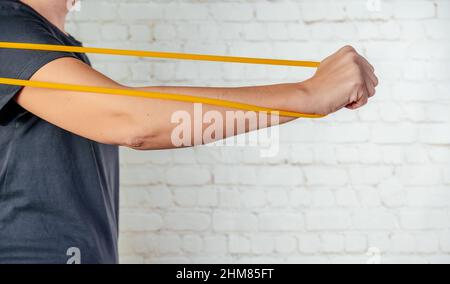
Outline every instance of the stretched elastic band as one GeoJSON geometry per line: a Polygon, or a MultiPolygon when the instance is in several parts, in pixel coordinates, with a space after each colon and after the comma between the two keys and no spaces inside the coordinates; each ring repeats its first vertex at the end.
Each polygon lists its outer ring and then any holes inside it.
{"type": "MultiPolygon", "coordinates": [[[[29,87],[61,90],[81,92],[138,97],[196,103],[200,103],[248,111],[265,112],[282,116],[300,118],[321,118],[325,115],[306,114],[295,112],[280,110],[224,100],[185,95],[124,89],[99,87],[35,81],[14,79],[10,78],[0,78],[0,84],[29,87]]],[[[116,55],[164,58],[210,61],[230,62],[252,64],[280,65],[287,66],[312,67],[318,67],[319,63],[315,62],[251,58],[188,54],[142,51],[110,49],[67,46],[20,43],[0,42],[0,48],[31,50],[72,52],[81,53],[92,53],[116,55]]]]}
{"type": "Polygon", "coordinates": [[[319,62],[307,61],[282,60],[274,59],[253,58],[245,57],[220,56],[212,55],[191,54],[181,53],[160,52],[148,51],[128,50],[116,49],[98,48],[57,45],[37,44],[6,42],[0,42],[0,48],[31,50],[68,52],[81,53],[104,54],[111,55],[130,56],[154,58],[176,59],[183,60],[208,61],[238,63],[253,64],[274,65],[285,66],[306,67],[317,68],[320,64],[319,62]]]}
{"type": "Polygon", "coordinates": [[[33,81],[5,78],[0,78],[0,84],[50,89],[73,91],[80,92],[127,96],[177,101],[195,103],[199,103],[249,111],[262,112],[266,112],[282,116],[302,118],[320,118],[324,116],[320,115],[304,114],[301,113],[277,110],[269,108],[262,107],[246,104],[228,101],[216,99],[192,96],[176,94],[172,94],[156,92],[151,92],[135,90],[86,86],[68,84],[33,81]]]}

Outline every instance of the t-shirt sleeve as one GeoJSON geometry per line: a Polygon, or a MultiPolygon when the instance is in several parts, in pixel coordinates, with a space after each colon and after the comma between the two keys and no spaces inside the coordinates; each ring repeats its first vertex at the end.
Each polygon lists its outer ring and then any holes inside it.
{"type": "MultiPolygon", "coordinates": [[[[9,78],[25,80],[29,80],[38,70],[50,62],[57,59],[65,57],[72,57],[76,58],[75,54],[62,52],[39,51],[8,49],[0,48],[0,77],[5,78],[9,78]]],[[[28,43],[51,44],[59,45],[63,44],[51,30],[42,22],[29,16],[0,16],[0,42],[19,42],[28,43]]],[[[0,84],[0,116],[6,105],[20,92],[23,87],[0,84]]]]}

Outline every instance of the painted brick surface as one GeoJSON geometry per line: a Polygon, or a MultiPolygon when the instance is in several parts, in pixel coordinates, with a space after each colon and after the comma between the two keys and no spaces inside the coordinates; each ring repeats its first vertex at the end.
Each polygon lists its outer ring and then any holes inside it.
{"type": "MultiPolygon", "coordinates": [[[[71,16],[68,29],[88,46],[95,46],[185,52],[319,60],[345,44],[352,44],[376,66],[381,82],[377,97],[365,108],[357,112],[345,111],[319,121],[300,120],[281,127],[281,149],[278,157],[261,158],[254,148],[219,148],[209,147],[172,151],[137,152],[121,149],[122,178],[121,261],[125,263],[206,263],[280,262],[287,263],[365,263],[379,251],[383,262],[450,263],[450,1],[444,0],[283,0],[162,1],[152,0],[87,0],[80,11],[71,16]]],[[[313,74],[311,70],[282,67],[248,66],[233,64],[169,61],[96,55],[91,57],[95,67],[116,80],[130,85],[167,85],[234,86],[300,81],[313,74]]]]}

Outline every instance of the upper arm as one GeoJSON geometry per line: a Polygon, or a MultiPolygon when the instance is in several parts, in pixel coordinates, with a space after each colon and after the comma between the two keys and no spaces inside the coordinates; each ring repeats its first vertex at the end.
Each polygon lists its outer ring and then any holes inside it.
{"type": "MultiPolygon", "coordinates": [[[[5,113],[10,101],[15,99],[24,109],[53,124],[70,132],[101,143],[123,145],[131,134],[136,123],[137,119],[130,121],[130,110],[143,102],[134,98],[56,90],[41,89],[0,84],[0,117],[5,113]]],[[[91,68],[88,64],[83,63],[76,54],[63,52],[5,49],[0,48],[0,77],[27,80],[32,80],[83,85],[88,85],[115,88],[124,88],[124,87],[91,68]]],[[[0,41],[11,42],[20,42],[46,44],[66,44],[48,26],[39,19],[20,10],[11,9],[6,12],[0,9],[0,41]]]]}
{"type": "MultiPolygon", "coordinates": [[[[124,145],[127,138],[132,128],[127,104],[132,103],[134,98],[68,91],[24,87],[15,98],[18,104],[35,115],[61,128],[78,135],[98,142],[107,144],[124,145]]],[[[71,58],[60,58],[45,65],[32,76],[30,80],[49,82],[106,87],[111,88],[126,88],[119,84],[91,68],[91,67],[77,59],[71,58]]]]}

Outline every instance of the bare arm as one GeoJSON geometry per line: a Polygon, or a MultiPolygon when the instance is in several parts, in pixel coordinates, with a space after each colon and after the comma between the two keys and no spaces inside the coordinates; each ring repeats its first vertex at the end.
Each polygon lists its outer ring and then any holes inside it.
{"type": "MultiPolygon", "coordinates": [[[[17,98],[17,102],[24,108],[51,123],[76,134],[101,143],[120,145],[142,150],[171,148],[175,147],[171,142],[171,133],[175,126],[171,121],[171,117],[174,112],[182,110],[193,115],[193,104],[179,102],[96,94],[90,94],[68,91],[48,90],[25,87],[17,98]]],[[[374,89],[377,83],[371,66],[351,48],[345,48],[323,62],[314,78],[298,84],[283,84],[266,86],[233,88],[156,87],[137,88],[143,90],[176,93],[222,99],[273,108],[307,113],[328,114],[346,106],[356,108],[366,103],[368,97],[374,94],[374,89]]],[[[79,61],[71,58],[62,58],[46,65],[33,76],[32,80],[129,89],[133,89],[117,83],[79,61]]],[[[225,118],[225,112],[231,109],[203,105],[204,112],[212,110],[219,111],[225,118]]],[[[247,125],[244,131],[250,131],[261,127],[247,125]]],[[[280,123],[288,122],[293,118],[281,118],[280,123]]],[[[225,135],[235,135],[240,133],[236,131],[225,135]]],[[[194,136],[193,141],[203,141],[194,136]]],[[[209,124],[203,124],[204,129],[209,124]]]]}

